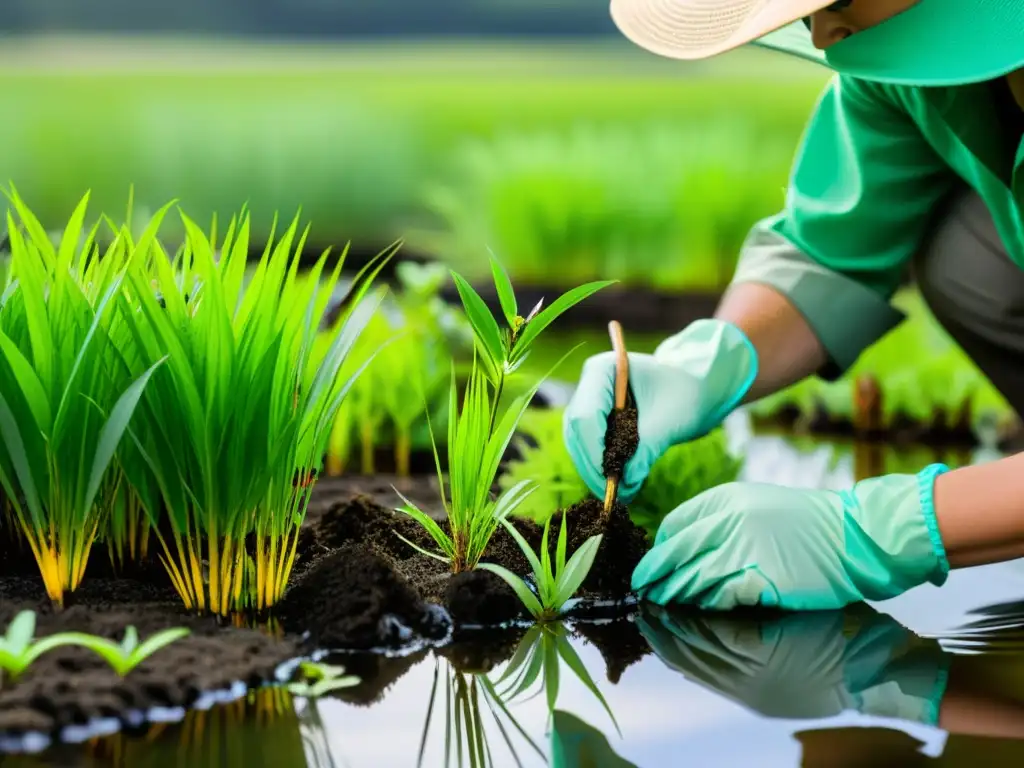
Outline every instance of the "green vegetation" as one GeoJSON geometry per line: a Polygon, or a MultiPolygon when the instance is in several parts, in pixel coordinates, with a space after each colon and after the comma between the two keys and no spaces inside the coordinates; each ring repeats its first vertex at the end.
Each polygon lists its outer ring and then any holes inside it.
{"type": "MultiPolygon", "coordinates": [[[[126,265],[136,254],[130,241],[118,239],[102,255],[92,246],[95,230],[87,236],[88,246],[77,250],[87,199],[82,200],[70,219],[58,249],[16,193],[10,196],[26,235],[8,213],[13,265],[0,302],[0,483],[5,491],[8,515],[28,543],[37,562],[48,596],[60,607],[66,592],[75,590],[84,574],[91,549],[111,509],[123,509],[117,497],[132,492],[122,486],[124,477],[113,457],[146,385],[163,360],[162,354],[132,372],[119,365],[119,345],[124,341],[117,307],[126,265]]],[[[139,244],[144,251],[152,238],[152,231],[139,244]]]]}
{"type": "Polygon", "coordinates": [[[186,238],[172,258],[157,238],[168,206],[152,217],[135,240],[130,223],[119,227],[107,218],[112,243],[102,253],[97,243],[98,225],[82,237],[88,195],[80,201],[56,246],[18,194],[10,195],[19,220],[9,216],[13,262],[0,299],[0,478],[4,521],[27,541],[38,564],[48,594],[58,608],[81,581],[94,541],[105,540],[116,563],[144,555],[151,531],[159,542],[164,566],[187,609],[224,613],[271,608],[283,594],[294,560],[298,533],[337,412],[362,369],[344,369],[349,354],[383,298],[369,287],[393,251],[384,252],[354,277],[339,321],[314,355],[318,330],[344,265],[344,253],[328,275],[326,252],[305,277],[299,278],[297,256],[308,233],[299,234],[297,219],[265,251],[256,268],[248,273],[249,215],[243,211],[218,241],[215,221],[208,235],[182,213],[186,238]]]}
{"type": "Polygon", "coordinates": [[[755,221],[781,210],[793,147],[791,141],[760,137],[747,118],[734,118],[716,123],[637,125],[602,130],[586,127],[535,134],[509,133],[489,142],[474,142],[457,155],[453,182],[430,191],[425,201],[442,223],[437,233],[420,235],[420,249],[439,255],[473,280],[482,277],[475,254],[485,245],[503,255],[516,279],[535,284],[565,286],[609,276],[633,285],[716,291],[729,282],[742,243],[755,221]]]}
{"type": "Polygon", "coordinates": [[[516,396],[502,413],[500,405],[506,385],[526,358],[533,343],[546,328],[567,310],[611,283],[594,282],[569,290],[544,309],[539,304],[524,317],[520,314],[513,288],[507,275],[497,261],[491,259],[492,271],[506,326],[502,328],[473,288],[456,272],[453,276],[474,334],[475,352],[461,411],[458,407],[455,369],[452,365],[448,428],[448,453],[450,500],[444,492],[445,482],[435,443],[435,456],[442,500],[448,516],[449,533],[407,499],[400,510],[419,522],[438,546],[440,553],[429,552],[405,540],[422,553],[449,563],[454,573],[475,569],[495,529],[531,493],[530,482],[524,482],[509,489],[496,500],[491,498],[491,491],[500,463],[521,418],[542,380],[538,380],[527,392],[516,396]]]}
{"type": "Polygon", "coordinates": [[[972,428],[979,434],[1014,417],[1007,402],[962,350],[933,319],[918,293],[904,290],[893,302],[908,314],[908,320],[867,350],[839,380],[832,382],[811,378],[751,405],[751,414],[761,418],[771,418],[784,409],[795,409],[806,420],[823,411],[831,419],[869,430],[886,429],[902,418],[914,424],[972,428]]]}
{"type": "Polygon", "coordinates": [[[161,631],[140,644],[137,631],[132,625],[127,628],[122,642],[118,644],[105,638],[78,632],[57,633],[34,641],[36,617],[33,611],[20,611],[8,627],[5,635],[0,637],[0,670],[14,682],[32,663],[44,653],[59,647],[76,646],[85,648],[101,656],[119,676],[123,677],[156,652],[191,633],[187,628],[173,628],[161,631]]]}
{"type": "MultiPolygon", "coordinates": [[[[797,66],[770,52],[750,51],[702,66],[661,61],[619,41],[613,45],[534,43],[352,45],[302,48],[222,45],[197,48],[122,41],[92,48],[65,40],[59,49],[17,47],[9,40],[0,59],[0,83],[7,107],[0,131],[0,180],[13,179],[48,230],[60,227],[86,187],[99,210],[124,210],[126,188],[134,184],[138,211],[154,211],[173,198],[194,221],[225,220],[247,202],[253,242],[261,244],[269,237],[275,212],[301,213],[314,224],[318,243],[345,243],[376,249],[415,230],[433,231],[445,225],[428,206],[431,188],[467,189],[459,158],[473,152],[466,144],[497,141],[495,159],[532,135],[555,151],[565,147],[579,167],[553,159],[535,183],[556,185],[549,191],[516,189],[520,198],[507,215],[522,219],[531,200],[572,195],[557,206],[620,202],[633,212],[623,239],[645,245],[638,258],[652,265],[666,246],[677,265],[716,264],[722,253],[691,253],[702,237],[712,237],[717,250],[741,234],[745,222],[780,196],[784,180],[772,169],[795,145],[828,74],[822,68],[797,66]],[[660,134],[666,141],[631,159],[654,175],[638,180],[587,153],[589,149],[622,153],[638,137],[660,134]],[[599,172],[598,190],[623,180],[639,197],[604,200],[570,186],[588,172],[599,172]],[[687,207],[664,237],[642,221],[641,201],[654,200],[651,217],[685,200],[687,207]],[[743,125],[740,148],[722,149],[714,134],[729,125],[743,125]],[[691,165],[699,180],[683,185],[680,173],[691,165]],[[658,151],[683,153],[658,167],[658,151]],[[596,145],[581,137],[591,131],[603,138],[596,145]]],[[[520,280],[518,260],[534,260],[533,252],[518,254],[505,242],[557,243],[565,260],[594,247],[591,230],[563,248],[550,223],[539,232],[475,241],[476,233],[459,229],[462,265],[470,254],[491,245],[505,260],[514,279],[520,280]]],[[[616,269],[612,233],[597,242],[607,252],[596,255],[616,269]]],[[[162,230],[167,238],[184,238],[184,225],[171,219],[162,230]]],[[[501,171],[508,183],[525,184],[523,168],[501,171]]],[[[592,230],[601,220],[600,210],[581,220],[592,230]]]]}
{"type": "MultiPolygon", "coordinates": [[[[561,409],[528,409],[519,426],[520,437],[516,443],[520,456],[510,464],[498,483],[503,490],[530,481],[536,483],[538,490],[517,507],[515,514],[545,525],[557,509],[565,509],[590,497],[590,492],[576,470],[563,439],[561,409]]],[[[744,462],[729,450],[724,429],[718,429],[695,441],[670,448],[654,465],[641,491],[629,506],[632,521],[652,535],[666,514],[685,501],[710,488],[736,479],[744,462]]]]}
{"type": "Polygon", "coordinates": [[[545,622],[557,619],[562,613],[567,602],[577,591],[588,575],[598,551],[602,535],[591,536],[575,552],[566,563],[566,519],[562,514],[554,566],[552,562],[548,543],[549,539],[550,519],[545,523],[541,545],[541,554],[539,559],[523,536],[506,519],[501,522],[517,543],[531,566],[536,587],[536,594],[526,581],[510,571],[493,563],[480,563],[476,567],[495,573],[511,586],[535,620],[545,622]]]}
{"type": "MultiPolygon", "coordinates": [[[[413,450],[430,449],[427,413],[437,429],[447,429],[448,393],[446,379],[452,358],[465,358],[472,350],[472,332],[463,313],[440,298],[439,292],[449,273],[441,264],[423,265],[407,262],[396,266],[400,287],[368,322],[342,371],[343,378],[369,362],[338,411],[328,445],[326,470],[329,475],[339,475],[353,468],[352,456],[358,451],[360,473],[370,475],[376,471],[375,448],[392,448],[396,474],[408,477],[410,456],[413,450]]],[[[322,348],[328,336],[320,336],[316,343],[322,348]]]]}

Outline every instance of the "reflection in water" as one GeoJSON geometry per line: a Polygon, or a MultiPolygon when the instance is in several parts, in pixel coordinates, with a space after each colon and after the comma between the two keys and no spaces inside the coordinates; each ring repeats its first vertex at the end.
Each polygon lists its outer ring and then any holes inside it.
{"type": "Polygon", "coordinates": [[[671,669],[764,717],[790,720],[829,719],[851,710],[862,715],[938,727],[950,735],[939,757],[922,754],[923,742],[899,730],[884,728],[829,728],[802,730],[794,734],[802,747],[802,766],[1021,765],[1024,757],[1024,603],[992,610],[999,623],[982,620],[943,640],[919,637],[888,616],[863,605],[837,612],[748,617],[682,614],[646,606],[638,620],[640,630],[660,659],[671,669]],[[972,653],[952,653],[967,646],[972,653]]]}

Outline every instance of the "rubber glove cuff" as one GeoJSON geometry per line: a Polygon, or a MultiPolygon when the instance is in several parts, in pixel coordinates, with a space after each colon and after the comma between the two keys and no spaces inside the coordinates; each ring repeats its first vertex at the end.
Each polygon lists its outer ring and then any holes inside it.
{"type": "Polygon", "coordinates": [[[741,403],[756,379],[758,371],[758,356],[754,345],[743,331],[731,323],[717,319],[702,319],[693,322],[683,330],[663,341],[655,350],[654,357],[659,363],[685,370],[688,375],[702,382],[700,401],[694,411],[700,415],[699,420],[688,429],[686,434],[677,436],[677,442],[685,442],[702,436],[717,426],[741,403]]]}
{"type": "Polygon", "coordinates": [[[949,467],[945,464],[935,463],[921,470],[917,476],[918,494],[922,512],[930,541],[937,560],[937,570],[928,580],[937,586],[941,586],[947,579],[950,569],[948,558],[940,533],[934,505],[934,485],[938,476],[949,471],[949,467]]]}

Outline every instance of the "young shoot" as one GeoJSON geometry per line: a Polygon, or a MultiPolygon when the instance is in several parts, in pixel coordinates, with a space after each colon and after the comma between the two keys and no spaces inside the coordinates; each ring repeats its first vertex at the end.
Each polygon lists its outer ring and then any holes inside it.
{"type": "Polygon", "coordinates": [[[5,634],[0,636],[0,670],[10,681],[16,681],[32,663],[44,653],[55,648],[72,644],[73,640],[67,634],[56,634],[33,641],[35,631],[36,617],[33,611],[26,610],[18,613],[8,626],[5,634]]]}
{"type": "Polygon", "coordinates": [[[525,318],[518,314],[518,304],[508,277],[496,260],[491,259],[492,273],[506,324],[502,329],[477,292],[457,273],[451,272],[474,336],[476,350],[460,414],[454,365],[451,376],[448,427],[448,451],[450,498],[444,493],[445,481],[432,427],[431,436],[444,507],[447,513],[450,534],[405,498],[400,509],[422,524],[437,545],[439,552],[430,552],[406,541],[424,554],[450,563],[454,573],[475,569],[496,529],[533,490],[528,482],[518,484],[493,500],[491,492],[500,463],[522,416],[543,380],[539,380],[527,391],[513,400],[502,413],[501,402],[507,382],[522,364],[539,334],[566,311],[612,282],[590,283],[568,291],[544,310],[539,303],[525,318]]]}
{"type": "Polygon", "coordinates": [[[600,534],[587,539],[566,563],[567,544],[565,515],[562,514],[554,564],[552,563],[548,544],[551,519],[545,523],[542,540],[540,559],[532,550],[529,544],[509,521],[503,521],[504,526],[517,542],[532,567],[536,589],[536,594],[524,580],[501,566],[490,563],[479,563],[477,568],[489,571],[499,576],[512,588],[536,621],[543,622],[556,620],[562,615],[566,604],[584,582],[593,564],[602,538],[600,534]]]}
{"type": "Polygon", "coordinates": [[[70,632],[60,635],[65,645],[79,645],[101,656],[119,677],[123,677],[130,673],[137,666],[158,651],[176,641],[189,635],[191,631],[186,628],[170,628],[157,633],[140,644],[138,632],[134,626],[127,626],[121,644],[105,638],[83,633],[70,632]]]}

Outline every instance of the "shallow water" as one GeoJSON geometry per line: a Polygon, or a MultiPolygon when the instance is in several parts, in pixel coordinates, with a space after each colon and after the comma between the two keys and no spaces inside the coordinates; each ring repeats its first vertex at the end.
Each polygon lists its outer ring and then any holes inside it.
{"type": "MultiPolygon", "coordinates": [[[[488,696],[488,680],[499,695],[508,681],[498,684],[508,662],[481,676],[456,673],[444,657],[424,651],[373,705],[356,705],[333,697],[310,703],[279,691],[250,695],[250,701],[188,714],[184,722],[164,725],[144,738],[120,734],[71,750],[30,757],[0,757],[0,765],[247,766],[573,766],[722,766],[999,765],[1024,764],[1024,737],[1024,561],[954,572],[944,588],[920,587],[896,599],[839,613],[773,617],[704,616],[645,612],[635,622],[653,652],[627,668],[615,685],[609,682],[599,650],[560,627],[526,637],[519,649],[537,651],[536,682],[511,700],[488,696]],[[557,670],[556,729],[567,750],[553,762],[549,691],[557,670]],[[566,643],[575,651],[609,708],[582,681],[566,643]],[[926,722],[940,691],[942,719],[938,728],[926,722]],[[607,740],[592,762],[579,759],[581,745],[594,750],[607,740]],[[992,614],[986,626],[967,629],[980,612],[992,614]],[[473,721],[480,722],[487,739],[477,742],[473,721]],[[472,747],[491,759],[471,761],[472,747]],[[518,756],[518,763],[503,735],[502,726],[518,756]],[[534,742],[535,752],[514,723],[534,742]]],[[[987,460],[994,455],[934,456],[928,449],[872,451],[817,442],[750,436],[739,418],[729,428],[748,453],[744,478],[803,486],[845,487],[864,474],[915,470],[938,458],[953,464],[987,460]]]]}

